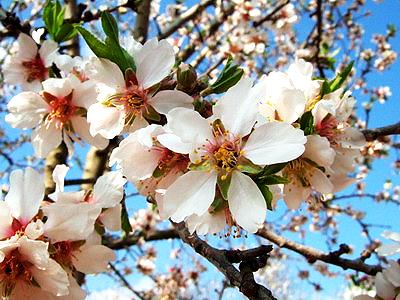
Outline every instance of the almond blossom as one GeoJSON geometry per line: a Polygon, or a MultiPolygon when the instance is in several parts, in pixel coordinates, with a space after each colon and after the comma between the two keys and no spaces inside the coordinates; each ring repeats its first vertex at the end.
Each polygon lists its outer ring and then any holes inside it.
{"type": "Polygon", "coordinates": [[[175,61],[175,56],[172,46],[165,40],[158,41],[154,38],[142,45],[133,40],[127,50],[133,56],[136,66],[136,71],[128,70],[124,75],[116,64],[106,59],[93,58],[88,68],[88,76],[97,82],[97,86],[99,93],[97,97],[97,103],[91,105],[88,111],[88,120],[90,124],[90,131],[92,135],[100,134],[109,140],[124,131],[131,132],[148,125],[147,120],[160,121],[160,113],[165,114],[174,107],[184,107],[191,108],[193,100],[189,95],[177,90],[168,90],[158,91],[158,84],[169,75],[175,61]]]}
{"type": "Polygon", "coordinates": [[[57,43],[51,40],[45,40],[39,49],[34,40],[29,36],[27,34],[21,33],[16,42],[17,50],[16,54],[8,57],[3,67],[4,81],[9,84],[20,85],[23,90],[28,91],[33,91],[37,92],[41,90],[41,82],[50,77],[49,76],[48,69],[57,57],[58,45],[57,43]]]}
{"type": "Polygon", "coordinates": [[[226,222],[231,226],[235,224],[250,232],[255,232],[265,219],[266,205],[263,195],[254,182],[249,176],[243,173],[250,166],[254,167],[290,161],[301,155],[304,150],[305,137],[302,131],[284,123],[267,123],[253,129],[257,118],[257,101],[260,96],[259,86],[253,86],[253,82],[248,78],[243,78],[220,99],[213,109],[214,114],[212,119],[205,119],[197,112],[183,108],[177,108],[169,112],[167,116],[169,133],[158,136],[158,140],[165,146],[176,153],[189,154],[191,162],[190,171],[180,177],[165,191],[162,211],[177,223],[192,215],[202,216],[208,211],[212,212],[223,209],[226,214],[226,222]]]}
{"type": "Polygon", "coordinates": [[[379,255],[384,256],[388,256],[393,255],[397,253],[400,253],[400,233],[395,232],[387,230],[385,230],[382,234],[382,236],[395,242],[397,243],[392,244],[386,244],[381,246],[376,250],[379,255]]]}
{"type": "Polygon", "coordinates": [[[46,80],[42,83],[43,89],[40,93],[28,92],[23,92],[13,97],[8,104],[9,113],[6,117],[6,121],[12,126],[16,128],[27,129],[33,128],[31,141],[36,153],[40,157],[45,157],[50,151],[58,146],[63,142],[67,145],[70,154],[73,154],[73,141],[80,142],[82,139],[100,149],[107,147],[108,141],[99,135],[93,137],[89,132],[89,126],[85,118],[86,110],[96,97],[96,93],[92,82],[88,81],[84,82],[79,81],[74,75],[67,78],[51,78],[46,80]]]}

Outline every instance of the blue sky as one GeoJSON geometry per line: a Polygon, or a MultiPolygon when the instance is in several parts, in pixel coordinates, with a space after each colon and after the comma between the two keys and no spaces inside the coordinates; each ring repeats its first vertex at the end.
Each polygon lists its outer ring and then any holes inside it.
{"type": "MultiPolygon", "coordinates": [[[[390,86],[393,94],[385,105],[376,104],[370,116],[369,127],[377,127],[399,122],[399,98],[400,64],[397,60],[391,68],[383,73],[375,73],[368,76],[369,86],[390,86]]],[[[390,0],[379,4],[373,1],[367,1],[366,9],[372,12],[371,16],[360,21],[365,27],[364,42],[373,49],[373,45],[370,41],[373,33],[385,33],[387,24],[394,24],[400,27],[398,16],[400,1],[390,0]]],[[[342,207],[350,204],[356,209],[367,211],[366,223],[393,225],[393,230],[400,228],[399,208],[391,204],[374,204],[368,199],[353,198],[339,202],[342,207]]],[[[380,190],[387,179],[391,179],[395,185],[400,183],[398,175],[391,166],[394,160],[398,157],[398,153],[392,151],[387,159],[376,160],[373,165],[372,171],[365,181],[367,186],[367,192],[373,193],[380,190]]],[[[360,230],[359,225],[347,217],[340,217],[339,227],[340,231],[339,238],[339,243],[349,243],[354,249],[354,253],[351,257],[357,257],[367,242],[366,238],[359,235],[360,230]]],[[[321,283],[324,289],[315,299],[327,299],[330,295],[333,299],[338,290],[343,288],[346,283],[342,277],[328,279],[313,271],[310,280],[321,283]]],[[[170,262],[169,255],[170,249],[180,245],[175,241],[155,242],[159,255],[157,262],[157,269],[162,272],[166,272],[170,262]]],[[[92,291],[112,287],[116,284],[105,275],[98,276],[88,276],[88,288],[92,291]]],[[[309,245],[322,250],[327,250],[324,236],[319,233],[309,233],[304,242],[309,245]]],[[[307,264],[303,258],[295,255],[298,259],[288,265],[288,271],[294,276],[299,269],[303,269],[307,264]]],[[[137,197],[129,201],[128,209],[131,214],[139,208],[145,208],[147,204],[144,198],[137,197]]],[[[300,36],[309,30],[312,25],[310,21],[303,19],[296,26],[300,36]]],[[[203,281],[218,280],[223,277],[209,265],[207,274],[203,281]]],[[[285,208],[282,201],[275,212],[268,212],[267,219],[274,220],[284,212],[285,208]]],[[[142,279],[136,273],[128,277],[134,286],[149,284],[148,281],[142,279]]],[[[296,280],[293,284],[297,287],[301,287],[303,291],[313,294],[312,288],[306,283],[296,280]]],[[[238,245],[244,241],[249,248],[256,244],[254,238],[249,237],[245,240],[241,239],[233,241],[233,245],[238,245]]],[[[21,157],[32,154],[31,146],[27,145],[14,155],[21,157]]],[[[392,42],[393,49],[400,52],[400,37],[398,35],[392,42]]],[[[22,131],[6,127],[10,137],[18,136],[22,131]]],[[[359,104],[368,100],[356,90],[354,94],[359,104]]],[[[383,228],[371,228],[372,236],[378,238],[383,228]]],[[[76,178],[79,174],[77,167],[69,174],[69,178],[76,178]]],[[[78,155],[84,157],[87,147],[77,150],[78,155]]],[[[298,234],[286,234],[289,238],[300,241],[298,234]]],[[[350,187],[341,194],[349,194],[354,192],[354,187],[350,187]]],[[[195,255],[189,247],[184,246],[190,257],[195,255]]],[[[220,239],[211,238],[213,245],[221,243],[220,239]]],[[[243,298],[237,293],[233,293],[232,299],[239,299],[243,298]]],[[[299,215],[303,214],[303,208],[293,213],[299,215]]],[[[168,1],[161,1],[163,11],[168,1]]],[[[331,271],[340,271],[340,269],[332,266],[331,271]]],[[[359,115],[363,117],[363,110],[359,109],[359,115]]],[[[188,5],[198,1],[187,1],[188,5]]],[[[153,26],[152,34],[156,33],[153,26]]],[[[368,262],[374,263],[373,259],[368,262]]]]}

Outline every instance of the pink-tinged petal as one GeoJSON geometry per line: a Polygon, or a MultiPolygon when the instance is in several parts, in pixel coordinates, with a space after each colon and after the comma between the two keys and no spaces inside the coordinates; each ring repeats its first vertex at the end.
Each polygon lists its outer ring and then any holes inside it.
{"type": "Polygon", "coordinates": [[[126,180],[122,175],[121,171],[111,171],[99,177],[95,184],[93,188],[93,198],[94,202],[104,208],[114,207],[120,203],[123,197],[124,191],[124,187],[126,180]]]}
{"type": "Polygon", "coordinates": [[[48,244],[42,241],[38,241],[29,239],[25,236],[23,236],[18,240],[19,246],[18,251],[20,254],[22,259],[29,262],[39,269],[44,270],[46,269],[50,258],[48,250],[48,244]]]}
{"type": "Polygon", "coordinates": [[[226,224],[225,215],[223,211],[221,211],[211,214],[207,210],[207,212],[200,216],[195,214],[187,218],[186,223],[188,230],[192,235],[195,231],[199,235],[213,234],[217,233],[221,231],[225,228],[226,224]]]}
{"type": "Polygon", "coordinates": [[[5,119],[12,127],[17,128],[25,129],[34,127],[41,122],[44,116],[49,110],[49,106],[40,95],[32,92],[22,92],[11,99],[7,106],[9,112],[10,113],[6,115],[5,119]]]}
{"type": "Polygon", "coordinates": [[[389,267],[383,270],[382,272],[385,277],[392,285],[396,287],[400,287],[400,266],[398,262],[393,260],[389,260],[389,267]]]}
{"type": "Polygon", "coordinates": [[[46,268],[42,270],[35,267],[31,267],[30,271],[33,276],[35,280],[39,285],[42,290],[49,292],[56,296],[64,296],[69,294],[69,281],[67,273],[64,270],[57,262],[52,259],[50,259],[48,264],[46,268]]]}
{"type": "Polygon", "coordinates": [[[365,146],[366,142],[365,136],[364,135],[359,129],[351,127],[345,128],[338,137],[338,143],[344,148],[355,149],[359,149],[365,146]]]}
{"type": "Polygon", "coordinates": [[[307,142],[305,146],[305,150],[302,157],[308,158],[319,165],[319,166],[328,167],[332,165],[334,161],[335,157],[335,151],[330,146],[330,142],[326,137],[322,137],[318,135],[307,135],[307,142]]]}
{"type": "Polygon", "coordinates": [[[175,108],[180,107],[191,109],[193,109],[193,103],[194,99],[192,97],[181,91],[175,90],[165,90],[159,92],[147,102],[158,112],[163,114],[167,114],[171,110],[175,108]]]}
{"type": "Polygon", "coordinates": [[[397,242],[400,242],[400,233],[387,230],[385,230],[384,232],[383,230],[382,236],[386,238],[386,239],[390,239],[397,242]]]}
{"type": "Polygon", "coordinates": [[[146,89],[158,83],[167,76],[168,76],[175,62],[175,54],[172,46],[165,40],[161,40],[155,48],[146,47],[145,44],[139,53],[144,53],[144,57],[140,59],[139,63],[137,63],[137,69],[136,74],[138,81],[139,85],[146,89]]]}
{"type": "Polygon", "coordinates": [[[5,241],[0,241],[0,263],[4,261],[5,257],[7,257],[11,252],[19,247],[19,245],[17,241],[18,238],[15,236],[10,239],[4,240],[5,241]]]}
{"type": "Polygon", "coordinates": [[[22,62],[27,61],[29,61],[36,57],[38,50],[38,48],[35,42],[29,35],[22,33],[18,36],[17,42],[18,44],[18,49],[16,58],[22,62]]]}
{"type": "Polygon", "coordinates": [[[121,204],[119,204],[115,206],[107,209],[101,214],[99,218],[107,230],[114,231],[120,231],[121,229],[121,212],[122,208],[121,204]]]}
{"type": "Polygon", "coordinates": [[[134,120],[133,119],[133,123],[129,124],[124,128],[123,133],[132,133],[136,131],[137,130],[142,129],[148,126],[149,126],[149,124],[145,118],[144,118],[140,115],[141,116],[136,116],[134,120]]]}
{"type": "Polygon", "coordinates": [[[306,139],[302,130],[294,128],[294,127],[286,123],[280,123],[274,122],[272,123],[267,123],[256,128],[251,134],[243,150],[244,152],[244,156],[251,160],[254,163],[260,165],[266,165],[280,163],[290,161],[297,158],[304,152],[306,139]]]}
{"type": "Polygon", "coordinates": [[[62,140],[62,134],[61,130],[57,128],[53,122],[46,124],[42,124],[38,127],[33,130],[31,138],[32,146],[34,147],[36,155],[41,158],[46,157],[49,153],[49,152],[61,144],[62,140]]]}
{"type": "Polygon", "coordinates": [[[309,180],[313,188],[317,191],[323,194],[328,194],[333,193],[333,188],[334,188],[332,183],[325,173],[323,172],[319,169],[318,168],[314,168],[309,180]]]}
{"type": "Polygon", "coordinates": [[[26,227],[24,233],[25,231],[25,234],[29,239],[34,240],[38,239],[44,232],[44,223],[39,219],[38,219],[34,222],[30,222],[26,227]]]}
{"type": "Polygon", "coordinates": [[[107,59],[92,57],[89,64],[87,66],[86,71],[89,78],[101,83],[107,86],[117,89],[121,89],[125,88],[125,83],[124,76],[118,66],[114,63],[107,59]]]}
{"type": "Polygon", "coordinates": [[[63,192],[64,190],[64,182],[66,175],[68,172],[70,168],[67,166],[63,164],[61,165],[57,165],[54,169],[52,175],[53,180],[56,184],[56,191],[54,192],[63,192]]]}
{"type": "Polygon", "coordinates": [[[157,140],[165,147],[176,153],[187,154],[191,151],[193,147],[192,144],[188,143],[183,143],[181,139],[177,136],[173,134],[165,133],[167,134],[162,134],[157,136],[157,140]]]}
{"type": "Polygon", "coordinates": [[[50,78],[42,82],[43,88],[44,91],[56,97],[63,97],[68,96],[72,91],[73,93],[73,87],[71,81],[67,78],[50,78]]]}
{"type": "Polygon", "coordinates": [[[178,178],[167,190],[164,196],[163,205],[164,214],[169,215],[174,222],[181,222],[187,217],[194,214],[203,215],[208,209],[214,200],[215,192],[215,187],[217,179],[217,173],[215,172],[189,171],[189,172],[178,178]]]}
{"type": "Polygon", "coordinates": [[[94,274],[107,271],[108,263],[116,259],[114,252],[110,249],[102,245],[83,245],[79,250],[74,252],[73,259],[73,264],[76,269],[80,272],[87,274],[94,274]]]}
{"type": "Polygon", "coordinates": [[[310,192],[310,188],[303,187],[296,184],[292,184],[290,183],[284,185],[284,200],[286,204],[286,206],[290,209],[298,209],[300,206],[303,200],[305,200],[308,196],[310,192]]]}
{"type": "Polygon", "coordinates": [[[376,273],[375,282],[375,286],[377,293],[378,296],[383,299],[393,299],[396,295],[395,291],[395,287],[387,280],[381,272],[376,273]]]}
{"type": "Polygon", "coordinates": [[[40,56],[44,63],[45,67],[50,67],[57,57],[57,52],[59,48],[58,44],[55,42],[51,40],[48,40],[44,41],[39,50],[39,52],[40,56]]]}
{"type": "Polygon", "coordinates": [[[10,229],[12,224],[13,219],[11,215],[10,209],[5,201],[0,201],[0,240],[9,237],[10,233],[11,233],[10,229]]]}
{"type": "Polygon", "coordinates": [[[264,223],[267,209],[265,200],[260,190],[250,177],[238,171],[233,171],[230,186],[228,192],[228,199],[229,209],[233,217],[237,223],[239,225],[248,232],[255,233],[262,224],[264,223]]]}
{"type": "Polygon", "coordinates": [[[109,142],[108,139],[105,138],[99,134],[98,134],[93,137],[90,133],[90,128],[86,118],[81,117],[77,116],[74,116],[71,120],[72,126],[76,134],[90,145],[94,146],[99,149],[103,149],[107,147],[109,142]]]}
{"type": "Polygon", "coordinates": [[[183,143],[190,143],[195,147],[202,144],[207,140],[213,140],[212,128],[209,121],[205,119],[197,112],[193,110],[185,108],[175,108],[168,113],[167,116],[168,123],[167,128],[174,134],[180,138],[183,143]]]}
{"type": "Polygon", "coordinates": [[[108,139],[112,139],[113,138],[121,133],[124,127],[125,119],[125,112],[114,107],[108,107],[100,103],[97,103],[90,106],[87,113],[87,120],[90,124],[90,133],[93,137],[99,134],[108,139]]]}
{"type": "Polygon", "coordinates": [[[10,175],[10,189],[5,198],[5,201],[10,209],[12,216],[18,220],[24,225],[28,224],[29,222],[38,212],[40,204],[44,196],[44,188],[42,176],[33,169],[29,167],[24,170],[26,171],[18,170],[12,171],[10,175]]]}
{"type": "Polygon", "coordinates": [[[221,119],[225,129],[234,134],[242,137],[249,134],[256,121],[258,112],[258,101],[261,94],[256,92],[258,90],[252,90],[253,81],[250,78],[244,77],[234,86],[229,89],[219,100],[213,108],[213,112],[216,118],[221,119]]]}

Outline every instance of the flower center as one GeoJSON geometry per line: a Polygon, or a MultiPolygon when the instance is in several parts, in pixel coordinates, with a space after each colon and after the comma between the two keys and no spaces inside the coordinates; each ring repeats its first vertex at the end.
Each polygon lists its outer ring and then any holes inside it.
{"type": "Polygon", "coordinates": [[[283,172],[285,176],[289,179],[292,184],[302,187],[309,187],[311,186],[310,179],[311,174],[310,169],[311,166],[308,165],[305,160],[299,158],[295,160],[288,163],[288,165],[284,168],[283,172]]]}
{"type": "Polygon", "coordinates": [[[57,127],[60,128],[67,123],[70,119],[76,112],[78,108],[74,105],[72,103],[73,91],[68,95],[64,97],[57,97],[53,95],[43,91],[43,96],[46,101],[49,105],[51,109],[51,111],[47,117],[48,122],[49,121],[53,120],[57,122],[57,127]]]}
{"type": "Polygon", "coordinates": [[[39,54],[37,54],[36,57],[29,61],[22,62],[22,66],[25,67],[27,75],[27,81],[30,82],[37,80],[44,81],[47,77],[48,72],[39,54]]]}
{"type": "Polygon", "coordinates": [[[26,261],[21,261],[20,256],[18,250],[13,250],[0,264],[0,281],[1,285],[0,286],[1,296],[5,298],[9,297],[11,295],[12,291],[16,284],[17,280],[22,280],[32,284],[33,277],[28,268],[32,265],[26,261]]]}
{"type": "Polygon", "coordinates": [[[337,132],[338,122],[334,116],[330,115],[326,116],[321,122],[316,125],[316,130],[320,136],[326,137],[329,141],[331,144],[335,144],[335,138],[337,134],[337,132]]]}
{"type": "Polygon", "coordinates": [[[73,255],[73,251],[79,248],[82,243],[80,242],[62,241],[51,245],[52,248],[51,251],[52,252],[51,257],[52,258],[57,262],[63,266],[72,269],[73,265],[72,261],[73,255]]]}
{"type": "Polygon", "coordinates": [[[219,148],[214,151],[213,156],[215,160],[215,164],[221,169],[222,169],[228,173],[229,172],[236,166],[238,161],[239,153],[237,150],[237,146],[233,143],[229,141],[225,141],[219,148]]]}

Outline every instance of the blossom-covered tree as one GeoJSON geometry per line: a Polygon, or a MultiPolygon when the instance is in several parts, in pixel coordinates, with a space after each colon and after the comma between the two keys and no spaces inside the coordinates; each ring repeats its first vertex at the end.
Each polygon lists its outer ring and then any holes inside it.
{"type": "MultiPolygon", "coordinates": [[[[370,79],[376,72],[385,73],[396,62],[397,54],[390,44],[396,37],[396,27],[389,23],[385,33],[374,33],[372,43],[364,38],[363,20],[371,16],[364,1],[245,1],[241,0],[159,1],[155,0],[101,1],[101,5],[87,1],[34,0],[25,2],[12,1],[0,5],[1,89],[0,159],[4,198],[0,202],[0,291],[2,299],[80,299],[96,297],[91,287],[91,273],[104,282],[108,276],[121,284],[121,288],[110,287],[110,297],[149,299],[222,299],[231,291],[236,299],[243,295],[250,299],[301,299],[324,289],[328,281],[316,282],[316,272],[327,278],[342,276],[349,287],[344,293],[330,295],[343,298],[398,300],[400,296],[399,232],[399,186],[389,177],[381,190],[365,185],[374,175],[375,163],[392,155],[399,147],[394,136],[400,133],[398,118],[393,125],[386,116],[371,129],[371,115],[378,103],[386,104],[392,93],[389,86],[378,86],[370,79]],[[371,209],[380,211],[386,218],[370,221],[371,209]],[[375,236],[377,230],[394,244],[382,244],[375,236]],[[300,293],[296,283],[299,278],[310,286],[300,293]],[[359,227],[367,241],[352,240],[360,236],[359,227]],[[163,265],[169,256],[170,262],[166,269],[163,265]]],[[[394,158],[394,170],[399,168],[398,159],[394,158]]]]}

